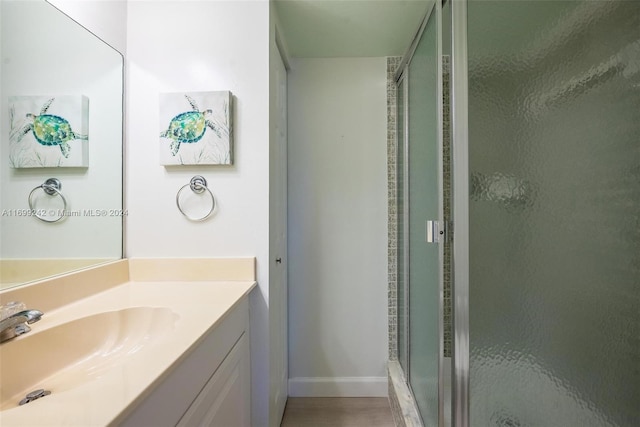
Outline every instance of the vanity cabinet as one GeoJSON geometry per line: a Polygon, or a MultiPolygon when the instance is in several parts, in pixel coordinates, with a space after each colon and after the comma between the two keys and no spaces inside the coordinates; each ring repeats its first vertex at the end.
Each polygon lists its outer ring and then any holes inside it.
{"type": "Polygon", "coordinates": [[[178,423],[179,427],[197,426],[202,427],[223,427],[227,426],[250,427],[250,409],[249,371],[250,367],[248,353],[248,344],[246,334],[243,334],[215,373],[178,423]]]}
{"type": "Polygon", "coordinates": [[[208,333],[184,359],[178,361],[176,366],[150,390],[148,395],[117,425],[130,427],[153,426],[175,426],[250,427],[250,373],[248,300],[244,298],[208,333]]]}

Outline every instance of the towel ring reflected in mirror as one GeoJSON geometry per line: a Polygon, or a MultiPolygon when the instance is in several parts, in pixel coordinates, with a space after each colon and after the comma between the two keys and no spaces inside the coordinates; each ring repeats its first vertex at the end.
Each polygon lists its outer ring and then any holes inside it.
{"type": "Polygon", "coordinates": [[[65,217],[64,212],[67,211],[67,201],[61,191],[62,183],[56,178],[48,178],[43,184],[32,189],[28,197],[28,203],[30,211],[36,218],[44,222],[51,223],[57,222],[65,217]],[[35,209],[33,197],[35,192],[40,189],[41,189],[48,195],[53,197],[58,196],[63,200],[63,210],[53,210],[49,209],[48,212],[54,211],[59,213],[54,219],[48,219],[40,213],[46,211],[42,209],[35,209]]]}

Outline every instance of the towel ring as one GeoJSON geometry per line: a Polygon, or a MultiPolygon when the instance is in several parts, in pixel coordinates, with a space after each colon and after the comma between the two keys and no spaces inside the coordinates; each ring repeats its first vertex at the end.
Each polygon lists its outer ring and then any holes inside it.
{"type": "MultiPolygon", "coordinates": [[[[64,213],[67,209],[67,201],[63,194],[60,191],[62,186],[61,182],[56,178],[48,178],[43,184],[32,189],[28,197],[28,203],[30,210],[35,217],[44,222],[53,223],[59,221],[65,217],[64,213]],[[63,202],[63,207],[62,211],[58,211],[60,215],[55,219],[52,220],[40,215],[38,210],[33,206],[33,196],[37,189],[42,189],[48,196],[60,196],[63,202]]],[[[50,209],[49,213],[56,211],[50,209]]]]}
{"type": "Polygon", "coordinates": [[[206,179],[204,177],[197,175],[192,178],[189,183],[180,188],[176,196],[176,204],[180,212],[188,219],[192,221],[203,221],[209,217],[213,213],[216,204],[214,195],[208,187],[206,179]],[[181,206],[180,201],[180,196],[183,190],[188,187],[195,193],[198,194],[202,194],[206,190],[209,194],[211,196],[212,204],[211,208],[207,214],[201,217],[197,218],[191,217],[185,213],[181,206]]]}

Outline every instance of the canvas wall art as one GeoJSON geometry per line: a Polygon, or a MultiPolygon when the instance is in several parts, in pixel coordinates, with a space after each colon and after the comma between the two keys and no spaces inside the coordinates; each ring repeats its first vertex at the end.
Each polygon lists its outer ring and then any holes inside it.
{"type": "Polygon", "coordinates": [[[89,99],[82,95],[60,95],[58,96],[15,96],[9,97],[9,132],[10,154],[9,158],[10,166],[14,168],[74,167],[88,167],[89,163],[88,151],[89,135],[89,99]]]}
{"type": "Polygon", "coordinates": [[[232,94],[228,91],[212,91],[208,92],[170,93],[160,94],[160,164],[165,165],[233,165],[232,108],[232,94]]]}

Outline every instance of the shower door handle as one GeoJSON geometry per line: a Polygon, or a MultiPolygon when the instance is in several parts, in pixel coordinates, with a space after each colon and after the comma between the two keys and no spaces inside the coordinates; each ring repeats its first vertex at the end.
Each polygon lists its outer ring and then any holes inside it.
{"type": "Polygon", "coordinates": [[[426,243],[439,243],[444,241],[445,233],[445,224],[443,221],[431,220],[426,220],[426,243]]]}

